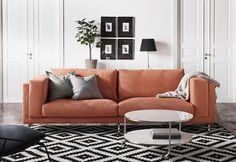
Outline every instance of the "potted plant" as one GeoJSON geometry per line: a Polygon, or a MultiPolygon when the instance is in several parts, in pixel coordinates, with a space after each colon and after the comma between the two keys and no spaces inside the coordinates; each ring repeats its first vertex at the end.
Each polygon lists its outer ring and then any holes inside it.
{"type": "Polygon", "coordinates": [[[89,59],[86,59],[85,62],[86,68],[96,68],[97,64],[97,60],[96,59],[92,59],[92,49],[95,43],[97,48],[101,47],[101,42],[96,40],[96,38],[100,36],[99,32],[98,34],[98,28],[95,24],[95,20],[87,21],[85,17],[84,19],[76,21],[76,22],[78,25],[79,26],[77,28],[78,32],[75,37],[78,38],[77,41],[77,42],[81,42],[80,43],[88,46],[89,48],[89,59]],[[94,42],[96,41],[96,43],[94,42]]]}

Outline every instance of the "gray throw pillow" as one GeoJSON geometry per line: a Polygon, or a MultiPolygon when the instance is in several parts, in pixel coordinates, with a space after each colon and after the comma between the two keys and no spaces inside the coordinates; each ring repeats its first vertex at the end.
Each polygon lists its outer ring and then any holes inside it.
{"type": "Polygon", "coordinates": [[[67,99],[72,97],[73,96],[73,92],[71,83],[69,77],[69,75],[63,76],[58,76],[50,72],[46,71],[46,74],[49,78],[49,93],[48,100],[51,101],[58,99],[67,99]]]}
{"type": "Polygon", "coordinates": [[[69,76],[73,89],[74,95],[73,93],[72,99],[76,100],[79,99],[102,99],[103,97],[99,90],[97,83],[96,75],[89,76],[85,77],[82,77],[70,74],[69,76]]]}

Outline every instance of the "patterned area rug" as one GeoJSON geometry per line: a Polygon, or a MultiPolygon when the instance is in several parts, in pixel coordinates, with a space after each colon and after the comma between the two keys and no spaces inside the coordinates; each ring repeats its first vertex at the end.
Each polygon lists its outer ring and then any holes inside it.
{"type": "MultiPolygon", "coordinates": [[[[191,161],[195,162],[202,161],[228,161],[236,161],[236,137],[219,125],[212,125],[213,128],[209,133],[206,126],[183,126],[182,131],[191,132],[196,134],[191,142],[183,145],[173,145],[169,160],[162,160],[161,156],[167,152],[168,148],[167,146],[145,146],[128,143],[125,148],[121,144],[124,135],[117,133],[117,126],[80,126],[57,126],[47,125],[45,126],[32,126],[32,128],[44,133],[48,135],[44,141],[43,141],[47,147],[53,162],[54,161],[62,162],[77,161],[85,161],[92,162],[97,161],[112,162],[114,161],[119,162],[142,161],[140,162],[163,161],[191,161]]],[[[40,147],[39,145],[35,145],[22,152],[9,156],[3,158],[2,160],[7,162],[10,161],[48,161],[44,148],[40,147]]],[[[128,131],[145,128],[150,128],[154,126],[130,125],[127,130],[128,131]]]]}

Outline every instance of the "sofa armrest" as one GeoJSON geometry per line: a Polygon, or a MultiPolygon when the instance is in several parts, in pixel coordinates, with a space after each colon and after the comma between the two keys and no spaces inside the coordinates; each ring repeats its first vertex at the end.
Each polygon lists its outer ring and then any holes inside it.
{"type": "Polygon", "coordinates": [[[29,105],[28,106],[29,100],[29,83],[24,83],[23,86],[23,94],[22,109],[22,113],[23,123],[27,123],[28,115],[28,111],[29,113],[28,109],[29,105]]]}
{"type": "Polygon", "coordinates": [[[209,118],[209,121],[215,122],[215,112],[216,102],[215,85],[207,80],[205,79],[195,77],[190,79],[190,101],[194,106],[194,116],[198,118],[209,118]]]}
{"type": "Polygon", "coordinates": [[[45,102],[46,104],[48,93],[48,78],[46,75],[42,75],[40,76],[35,78],[29,81],[29,116],[32,117],[42,117],[42,106],[45,102]]]}

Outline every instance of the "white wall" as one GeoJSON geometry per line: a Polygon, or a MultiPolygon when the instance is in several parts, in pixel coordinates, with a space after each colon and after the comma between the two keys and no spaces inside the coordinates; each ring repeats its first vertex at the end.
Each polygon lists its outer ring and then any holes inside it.
{"type": "MultiPolygon", "coordinates": [[[[65,67],[84,67],[84,59],[88,59],[88,47],[77,43],[75,37],[77,25],[75,21],[85,18],[96,20],[100,25],[101,16],[131,16],[135,17],[135,49],[134,60],[110,60],[110,67],[115,68],[130,68],[139,69],[147,67],[147,54],[139,51],[142,38],[154,38],[157,43],[157,52],[150,53],[150,64],[152,68],[173,68],[176,66],[174,54],[175,52],[175,40],[174,12],[173,8],[174,4],[174,0],[140,0],[64,0],[64,18],[65,54],[65,58],[64,63],[65,67]]],[[[100,59],[100,50],[95,48],[93,50],[93,58],[100,59]]],[[[106,67],[106,61],[99,60],[99,67],[106,67]]]]}

